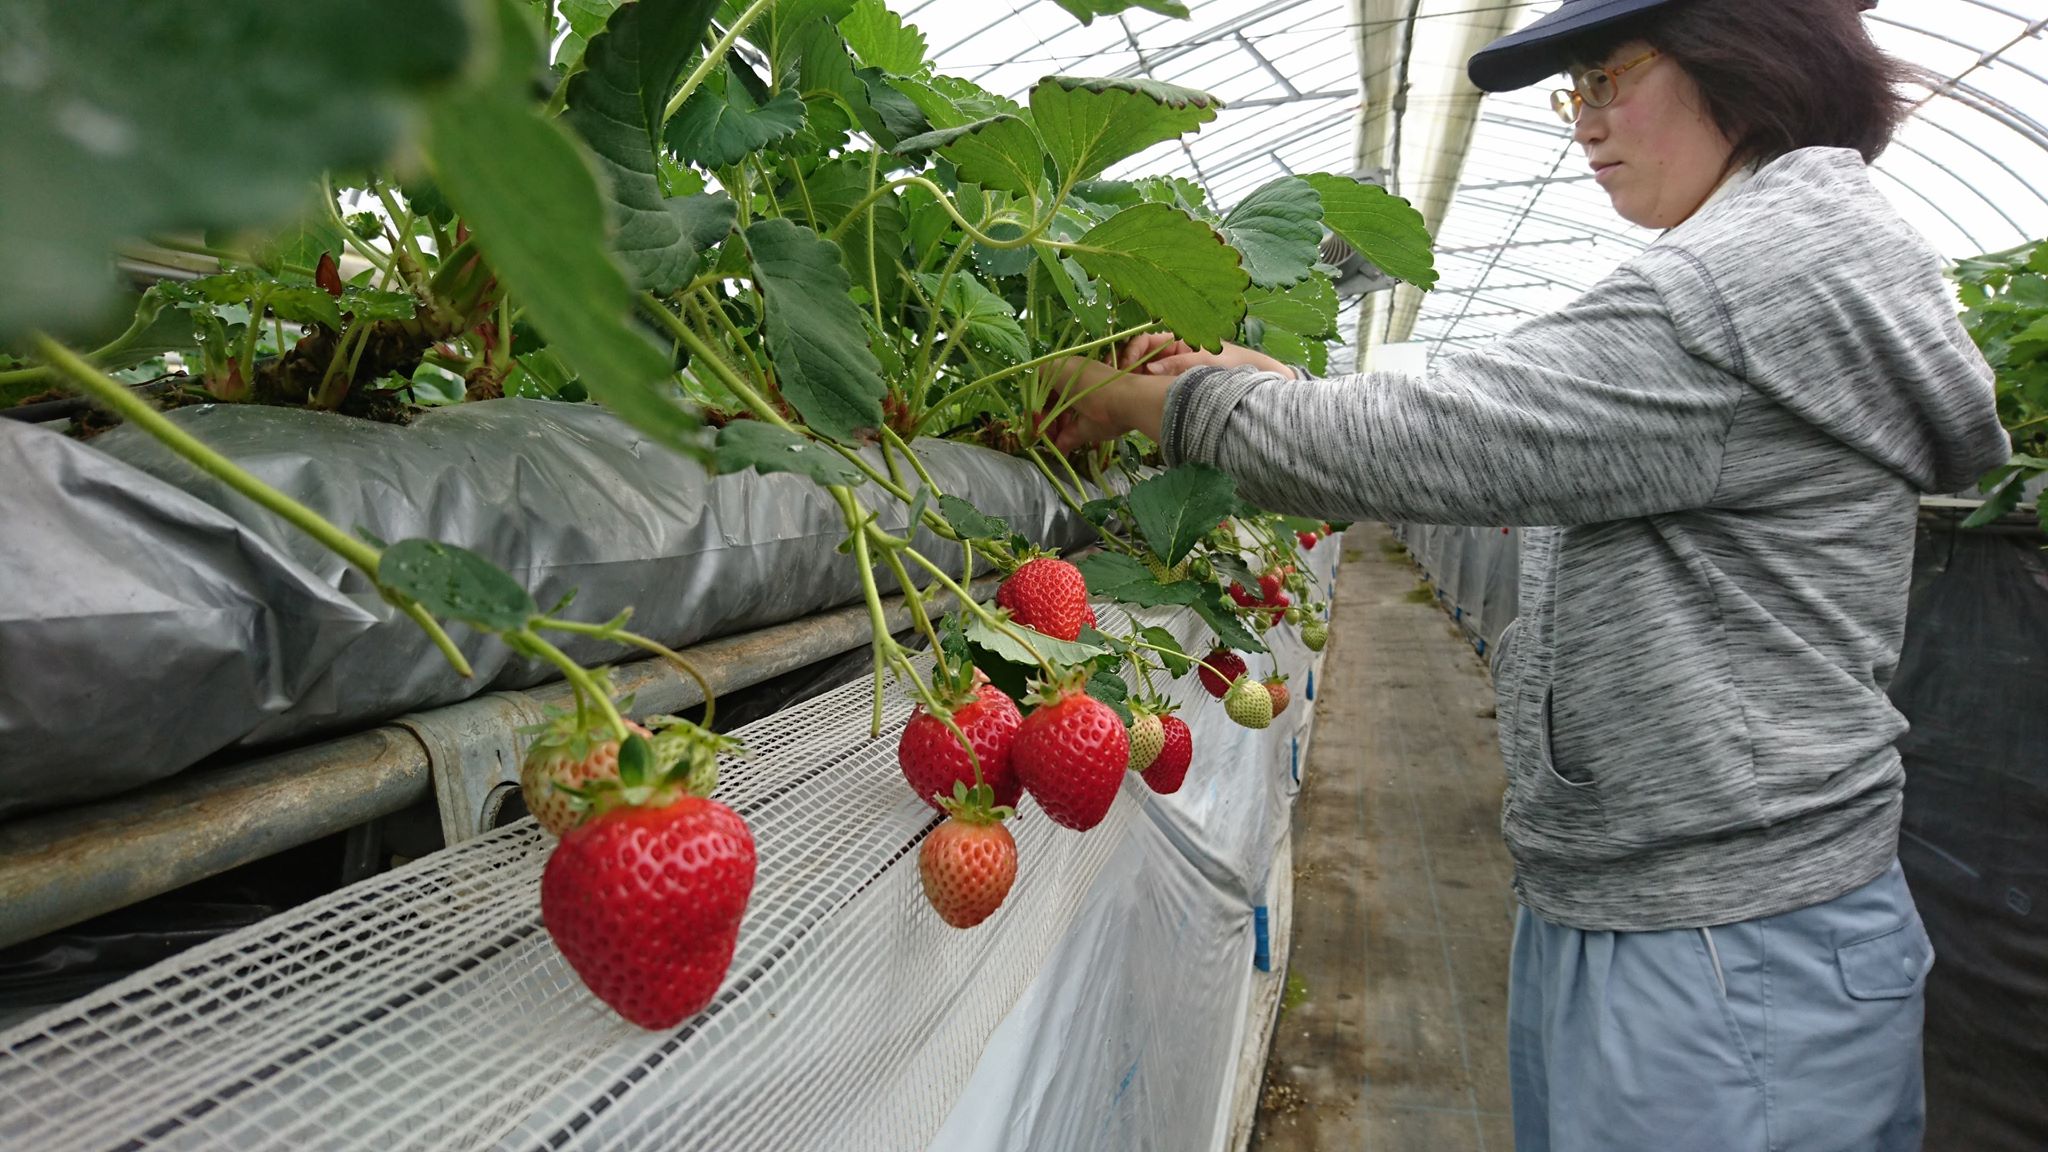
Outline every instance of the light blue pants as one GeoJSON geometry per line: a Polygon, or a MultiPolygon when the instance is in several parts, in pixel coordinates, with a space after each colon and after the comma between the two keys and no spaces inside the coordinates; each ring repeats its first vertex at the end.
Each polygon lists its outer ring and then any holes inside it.
{"type": "Polygon", "coordinates": [[[1826,903],[1780,915],[1707,929],[1636,932],[1586,931],[1550,924],[1523,907],[1517,923],[1511,968],[1509,1053],[1516,1152],[1916,1152],[1925,1127],[1921,1042],[1924,983],[1934,955],[1897,862],[1877,880],[1826,903]]]}

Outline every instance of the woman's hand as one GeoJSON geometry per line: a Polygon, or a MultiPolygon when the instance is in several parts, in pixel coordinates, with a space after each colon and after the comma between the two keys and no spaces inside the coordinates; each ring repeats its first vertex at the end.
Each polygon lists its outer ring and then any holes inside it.
{"type": "Polygon", "coordinates": [[[1142,374],[1083,357],[1068,357],[1047,363],[1039,371],[1055,392],[1054,404],[1064,408],[1051,429],[1056,448],[1063,453],[1113,439],[1135,429],[1156,440],[1161,436],[1166,392],[1172,384],[1173,377],[1142,374]]]}
{"type": "Polygon", "coordinates": [[[1199,351],[1169,333],[1146,333],[1132,338],[1119,349],[1118,363],[1129,370],[1150,375],[1176,376],[1195,367],[1206,366],[1229,367],[1250,367],[1291,378],[1294,372],[1287,365],[1261,352],[1226,342],[1218,352],[1199,351]]]}

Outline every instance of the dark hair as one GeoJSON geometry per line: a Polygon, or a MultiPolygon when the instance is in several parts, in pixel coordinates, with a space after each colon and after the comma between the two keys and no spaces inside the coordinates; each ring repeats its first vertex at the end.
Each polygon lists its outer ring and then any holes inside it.
{"type": "Polygon", "coordinates": [[[1686,0],[1660,7],[1641,19],[1614,24],[1570,46],[1569,57],[1583,63],[1599,63],[1625,41],[1643,40],[1680,65],[1700,89],[1710,118],[1735,145],[1730,165],[1769,161],[1803,147],[1854,148],[1869,163],[1882,153],[1913,104],[1902,85],[1929,82],[1928,73],[1883,51],[1872,40],[1859,13],[1866,5],[1856,0],[1686,0]]]}

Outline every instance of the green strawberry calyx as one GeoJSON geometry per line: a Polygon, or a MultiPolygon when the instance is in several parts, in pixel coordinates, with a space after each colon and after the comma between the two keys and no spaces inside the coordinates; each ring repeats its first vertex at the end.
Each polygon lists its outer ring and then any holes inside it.
{"type": "Polygon", "coordinates": [[[964,781],[956,780],[952,797],[939,797],[938,802],[949,816],[966,824],[979,825],[998,824],[1014,815],[1014,809],[1010,806],[994,804],[993,788],[986,783],[970,786],[964,781]]]}
{"type": "Polygon", "coordinates": [[[631,734],[620,746],[618,778],[595,780],[576,788],[562,788],[596,815],[626,807],[664,808],[687,795],[707,797],[716,785],[718,756],[745,751],[736,738],[715,733],[679,716],[661,715],[646,718],[645,726],[652,735],[631,734]]]}

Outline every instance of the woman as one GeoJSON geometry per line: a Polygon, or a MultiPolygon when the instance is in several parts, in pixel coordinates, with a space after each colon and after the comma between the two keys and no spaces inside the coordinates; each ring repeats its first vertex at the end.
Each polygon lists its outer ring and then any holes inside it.
{"type": "Polygon", "coordinates": [[[1510,778],[1502,817],[1520,901],[1509,998],[1514,1122],[1520,1152],[1797,1152],[1917,1149],[1924,1124],[1920,1067],[1921,989],[1933,955],[1896,862],[1903,771],[1892,741],[1907,727],[1884,694],[1901,645],[1919,493],[1957,491],[2008,455],[1986,366],[1959,326],[1940,260],[1875,189],[1866,170],[1904,114],[1901,66],[1870,43],[1855,0],[1567,0],[1557,11],[1473,57],[1469,74],[1481,88],[1506,91],[1563,70],[1572,86],[1555,101],[1617,213],[1667,233],[1576,302],[1479,350],[1438,358],[1429,375],[1305,380],[1259,352],[1199,352],[1160,335],[1122,349],[1125,369],[1070,360],[1054,372],[1077,401],[1062,440],[1069,448],[1137,429],[1161,442],[1168,460],[1219,466],[1259,505],[1316,517],[1539,526],[1524,533],[1519,617],[1495,654],[1501,740],[1510,778]]]}

